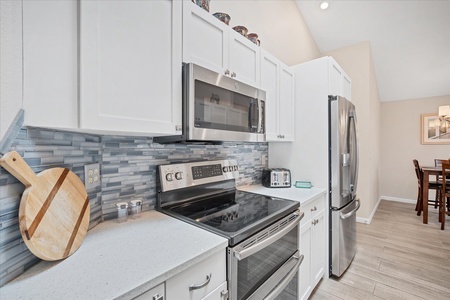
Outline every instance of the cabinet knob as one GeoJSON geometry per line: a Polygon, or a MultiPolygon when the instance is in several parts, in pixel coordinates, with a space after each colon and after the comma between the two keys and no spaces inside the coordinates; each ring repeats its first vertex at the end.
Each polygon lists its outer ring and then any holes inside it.
{"type": "Polygon", "coordinates": [[[230,73],[230,72],[227,68],[224,73],[225,75],[229,75],[230,73]]]}
{"type": "Polygon", "coordinates": [[[236,73],[234,72],[232,72],[231,75],[232,78],[236,77],[236,73]]]}
{"type": "Polygon", "coordinates": [[[173,173],[167,173],[165,177],[167,181],[173,181],[173,173]]]}
{"type": "Polygon", "coordinates": [[[315,205],[312,209],[311,207],[311,211],[316,211],[317,209],[317,207],[315,205]]]}

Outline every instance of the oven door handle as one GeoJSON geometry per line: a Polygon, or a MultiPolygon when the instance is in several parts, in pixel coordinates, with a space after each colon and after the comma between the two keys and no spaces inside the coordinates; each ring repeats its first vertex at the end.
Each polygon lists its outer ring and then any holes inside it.
{"type": "Polygon", "coordinates": [[[299,268],[303,260],[304,256],[299,254],[298,251],[282,266],[262,285],[246,300],[257,300],[261,299],[268,300],[272,300],[276,298],[285,288],[299,271],[299,268]]]}
{"type": "Polygon", "coordinates": [[[292,214],[266,229],[263,230],[263,232],[267,232],[270,234],[267,237],[247,248],[243,248],[245,247],[245,243],[241,243],[241,244],[233,248],[233,254],[239,261],[244,259],[250,256],[264,248],[273,243],[282,237],[298,225],[300,221],[303,217],[304,213],[297,210],[292,214]],[[296,218],[293,220],[291,220],[289,224],[271,234],[270,232],[273,230],[273,227],[276,227],[285,222],[285,219],[290,219],[292,215],[296,218]]]}

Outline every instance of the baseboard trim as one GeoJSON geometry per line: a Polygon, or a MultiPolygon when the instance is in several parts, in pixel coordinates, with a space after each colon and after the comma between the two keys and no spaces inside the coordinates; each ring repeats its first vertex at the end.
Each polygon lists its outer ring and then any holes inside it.
{"type": "Polygon", "coordinates": [[[370,224],[372,220],[374,215],[376,212],[381,201],[382,197],[380,197],[371,213],[369,217],[370,218],[366,218],[356,217],[356,222],[367,224],[370,224]]]}
{"type": "Polygon", "coordinates": [[[402,198],[386,196],[381,196],[381,199],[389,201],[399,202],[406,203],[416,204],[417,200],[402,198]]]}

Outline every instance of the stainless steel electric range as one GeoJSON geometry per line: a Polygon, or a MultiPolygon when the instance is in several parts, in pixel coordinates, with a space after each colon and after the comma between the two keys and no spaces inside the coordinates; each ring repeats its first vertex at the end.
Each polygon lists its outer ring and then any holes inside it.
{"type": "Polygon", "coordinates": [[[156,206],[159,211],[224,237],[228,239],[227,258],[227,277],[230,300],[253,299],[297,299],[298,270],[303,258],[299,253],[299,223],[304,214],[299,211],[299,203],[294,201],[270,197],[236,190],[236,180],[239,176],[239,167],[234,160],[220,160],[164,165],[159,166],[158,198],[156,206]]]}

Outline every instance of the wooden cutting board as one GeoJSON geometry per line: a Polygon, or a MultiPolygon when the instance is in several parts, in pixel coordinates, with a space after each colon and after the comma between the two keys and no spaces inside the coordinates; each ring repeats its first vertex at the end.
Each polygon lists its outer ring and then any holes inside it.
{"type": "Polygon", "coordinates": [[[37,176],[19,154],[14,151],[5,154],[0,160],[0,165],[24,184],[26,188],[22,196],[19,209],[19,218],[20,230],[25,243],[32,253],[41,259],[51,261],[63,259],[74,253],[81,245],[88,229],[90,216],[90,209],[88,196],[85,188],[79,177],[67,168],[54,168],[42,171],[37,176]]]}

